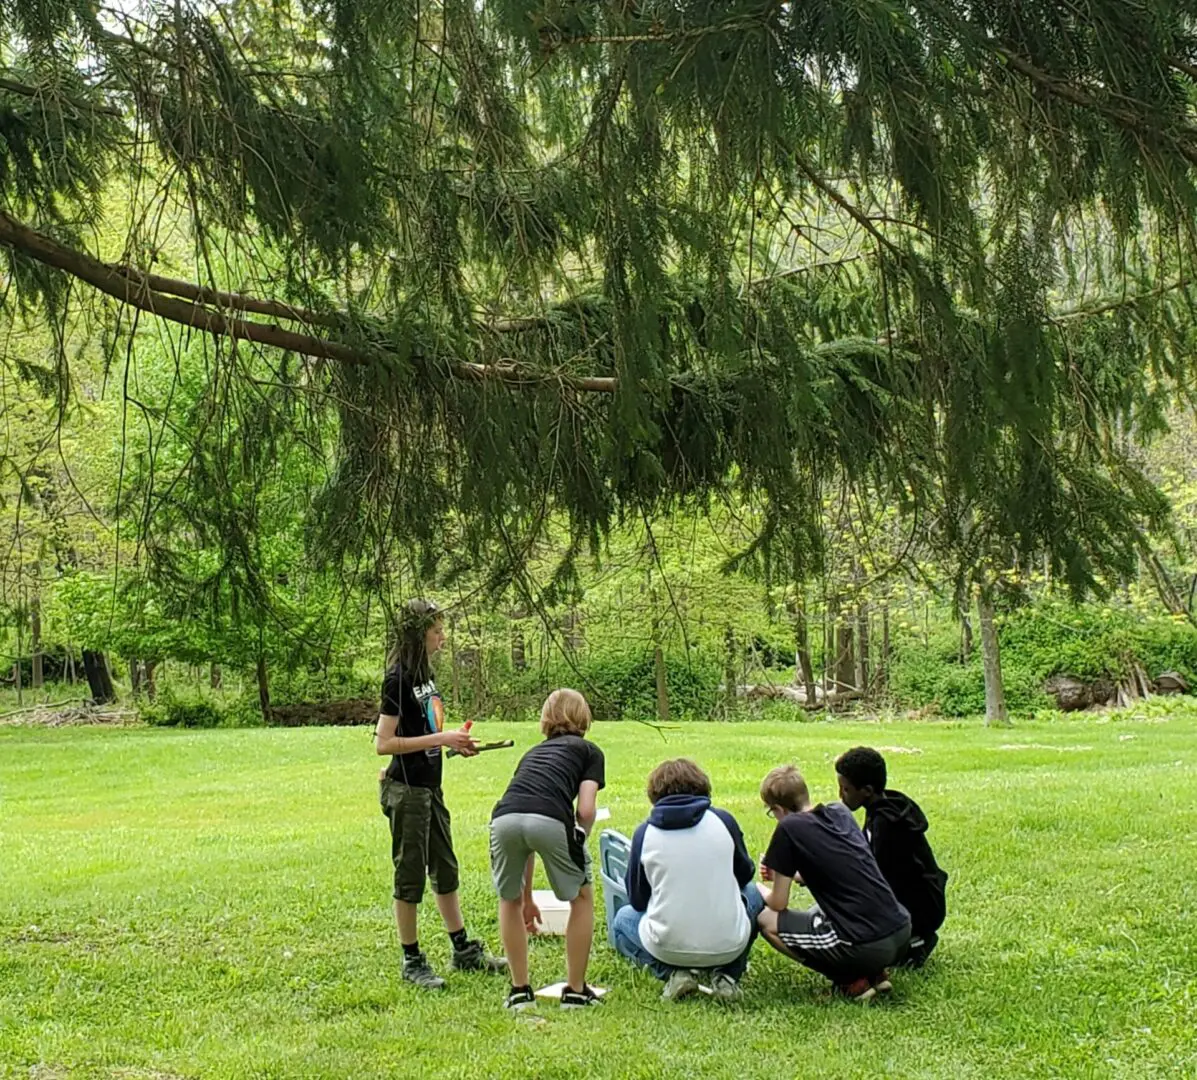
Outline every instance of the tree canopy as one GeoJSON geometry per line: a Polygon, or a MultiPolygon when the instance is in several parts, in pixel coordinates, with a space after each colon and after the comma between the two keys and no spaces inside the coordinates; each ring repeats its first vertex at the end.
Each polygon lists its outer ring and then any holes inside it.
{"type": "MultiPolygon", "coordinates": [[[[99,315],[111,364],[129,366],[132,331],[145,314],[206,338],[204,388],[156,418],[188,447],[170,470],[141,467],[130,486],[162,572],[179,566],[171,548],[213,529],[231,551],[247,551],[261,522],[252,505],[254,471],[287,452],[311,455],[310,550],[322,561],[384,564],[398,541],[422,564],[492,552],[499,577],[518,566],[553,514],[569,520],[573,553],[598,543],[615,520],[738,492],[764,505],[764,530],[751,552],[800,573],[819,559],[821,492],[835,478],[909,513],[935,516],[942,541],[967,564],[998,544],[1049,554],[1054,570],[1085,589],[1102,566],[1130,567],[1141,525],[1162,523],[1167,505],[1137,467],[1128,440],[1162,430],[1166,403],[1191,391],[1197,75],[1197,4],[1167,0],[910,0],[611,0],[304,2],[103,6],[90,0],[0,1],[0,222],[6,306],[62,327],[84,314],[99,315]]],[[[72,408],[66,330],[51,364],[19,362],[72,408]]],[[[250,597],[261,585],[232,563],[227,578],[250,597]]]]}

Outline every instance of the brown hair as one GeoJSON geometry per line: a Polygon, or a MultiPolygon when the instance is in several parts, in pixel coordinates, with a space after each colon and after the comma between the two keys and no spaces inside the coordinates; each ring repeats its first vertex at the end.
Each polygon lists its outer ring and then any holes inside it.
{"type": "Polygon", "coordinates": [[[432,676],[431,662],[425,646],[427,631],[444,617],[440,609],[431,599],[415,598],[406,602],[397,617],[391,631],[392,642],[388,652],[387,664],[388,670],[398,669],[404,672],[414,686],[429,681],[432,676]]]}
{"type": "Polygon", "coordinates": [[[589,706],[584,696],[576,690],[563,688],[551,693],[542,706],[540,727],[543,734],[548,738],[564,734],[585,735],[591,724],[592,718],[589,706]]]}
{"type": "Polygon", "coordinates": [[[648,778],[646,791],[650,802],[655,805],[660,799],[670,795],[690,795],[711,797],[711,786],[709,776],[692,760],[683,758],[663,762],[654,769],[648,778]]]}
{"type": "Polygon", "coordinates": [[[799,812],[809,805],[810,798],[806,782],[796,767],[792,765],[782,765],[771,770],[762,781],[760,788],[760,797],[766,806],[780,806],[791,812],[799,812]]]}

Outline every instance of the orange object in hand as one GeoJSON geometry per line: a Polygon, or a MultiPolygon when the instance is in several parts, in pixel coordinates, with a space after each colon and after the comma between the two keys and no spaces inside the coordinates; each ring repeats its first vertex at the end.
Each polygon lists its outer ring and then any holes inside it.
{"type": "Polygon", "coordinates": [[[463,726],[463,731],[468,734],[474,722],[473,720],[467,720],[463,726]]]}

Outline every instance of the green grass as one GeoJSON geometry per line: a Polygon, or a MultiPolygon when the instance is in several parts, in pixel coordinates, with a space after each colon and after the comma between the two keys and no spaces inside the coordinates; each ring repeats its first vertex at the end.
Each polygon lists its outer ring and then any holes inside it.
{"type": "MultiPolygon", "coordinates": [[[[537,1020],[516,1019],[499,1008],[503,983],[484,976],[450,976],[450,992],[431,997],[402,985],[389,908],[389,844],[376,800],[376,762],[366,730],[0,730],[0,1076],[11,1077],[642,1077],[1000,1077],[1197,1075],[1197,708],[1174,708],[1131,717],[1026,723],[1010,731],[987,731],[975,724],[856,723],[691,725],[662,736],[637,725],[599,725],[594,735],[608,756],[610,825],[630,833],[644,812],[643,776],[662,756],[692,754],[712,772],[718,801],[738,814],[753,852],[763,849],[770,828],[754,794],[760,777],[774,763],[793,759],[806,771],[818,798],[834,796],[833,756],[858,742],[920,751],[888,754],[894,785],[916,796],[929,814],[936,851],[951,874],[949,919],[939,951],[926,972],[899,976],[894,1000],[873,1008],[822,1000],[818,978],[757,945],[742,1006],[726,1010],[706,999],[665,1006],[655,979],[630,971],[597,930],[591,980],[614,989],[602,1010],[569,1014],[543,1003],[537,1020]]],[[[446,765],[468,924],[497,947],[494,904],[487,873],[486,821],[517,757],[498,752],[446,765]]],[[[545,939],[533,947],[533,979],[554,982],[564,971],[561,942],[545,939]]],[[[434,963],[446,969],[449,948],[427,903],[421,934],[434,963]]],[[[533,728],[487,724],[484,733],[530,744],[533,728]]]]}

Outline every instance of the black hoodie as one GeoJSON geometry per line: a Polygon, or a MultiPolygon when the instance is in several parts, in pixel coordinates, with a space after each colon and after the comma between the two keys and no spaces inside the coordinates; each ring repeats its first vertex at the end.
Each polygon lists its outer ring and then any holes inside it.
{"type": "Polygon", "coordinates": [[[914,937],[923,937],[938,930],[945,918],[947,873],[939,868],[927,838],[928,822],[918,804],[900,792],[888,789],[866,809],[864,831],[879,867],[900,903],[910,912],[914,937]]]}

